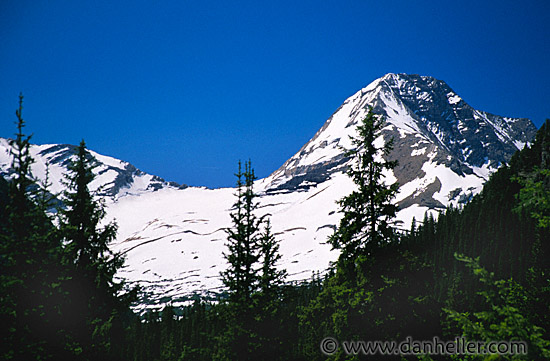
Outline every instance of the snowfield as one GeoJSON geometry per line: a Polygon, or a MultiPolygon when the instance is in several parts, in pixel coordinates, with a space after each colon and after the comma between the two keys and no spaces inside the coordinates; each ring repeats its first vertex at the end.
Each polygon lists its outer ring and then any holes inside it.
{"type": "MultiPolygon", "coordinates": [[[[352,147],[350,139],[370,105],[377,113],[385,116],[387,123],[377,145],[394,138],[394,151],[388,158],[399,160],[399,166],[384,175],[387,183],[400,182],[400,190],[397,196],[399,228],[409,229],[413,216],[420,222],[427,211],[435,214],[450,205],[460,205],[479,192],[487,178],[516,151],[530,142],[537,129],[529,120],[500,117],[473,109],[443,82],[430,77],[401,74],[387,74],[349,97],[315,135],[292,157],[268,177],[254,182],[259,204],[258,215],[270,215],[273,233],[280,242],[281,264],[288,272],[288,281],[297,281],[311,278],[313,273],[323,273],[339,255],[326,241],[339,223],[340,216],[336,202],[354,189],[354,185],[345,173],[351,162],[342,156],[342,148],[352,147]]],[[[223,290],[220,273],[227,266],[224,257],[227,227],[231,226],[230,211],[235,199],[233,188],[209,189],[179,185],[140,171],[129,163],[91,151],[97,165],[97,177],[91,185],[92,191],[102,187],[99,195],[104,199],[107,215],[106,222],[115,221],[118,225],[118,236],[111,249],[126,256],[126,264],[117,276],[128,281],[130,285],[141,285],[143,294],[135,309],[161,308],[169,302],[176,306],[187,302],[192,295],[212,296],[223,290]]],[[[32,145],[31,154],[36,161],[31,170],[38,179],[44,179],[48,164],[52,193],[59,194],[64,188],[62,181],[68,162],[76,147],[71,145],[32,145]]],[[[8,141],[0,137],[0,173],[8,179],[11,175],[11,158],[8,141]]]]}

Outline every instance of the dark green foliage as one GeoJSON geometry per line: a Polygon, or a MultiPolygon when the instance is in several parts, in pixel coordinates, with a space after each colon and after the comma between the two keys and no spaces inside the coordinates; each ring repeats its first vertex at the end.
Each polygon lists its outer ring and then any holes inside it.
{"type": "Polygon", "coordinates": [[[277,242],[271,232],[271,226],[267,217],[258,217],[255,213],[258,206],[255,200],[256,195],[253,190],[253,183],[256,178],[250,160],[245,165],[245,172],[241,172],[241,162],[238,167],[236,200],[231,215],[233,226],[227,230],[228,238],[228,253],[224,254],[229,266],[222,274],[222,279],[229,292],[228,300],[221,306],[224,311],[222,316],[226,325],[224,332],[217,338],[218,347],[215,359],[253,359],[269,355],[279,348],[283,330],[277,312],[277,305],[280,300],[280,291],[286,272],[277,269],[276,264],[280,259],[277,242]],[[261,232],[261,226],[265,221],[264,232],[261,232]]]}
{"type": "Polygon", "coordinates": [[[286,331],[285,326],[281,321],[283,315],[281,315],[281,303],[283,300],[283,287],[286,275],[286,271],[277,269],[277,265],[281,258],[279,251],[279,245],[271,231],[271,225],[268,218],[265,222],[264,232],[260,234],[259,244],[260,248],[260,263],[261,267],[258,291],[256,295],[257,320],[258,324],[257,330],[260,347],[256,353],[257,356],[263,359],[275,358],[274,355],[277,355],[284,346],[283,341],[286,331]]]}
{"type": "MultiPolygon", "coordinates": [[[[504,280],[495,280],[494,274],[481,267],[478,259],[455,255],[458,260],[466,263],[476,277],[481,283],[476,295],[481,297],[481,308],[468,312],[459,312],[448,309],[444,309],[449,319],[458,326],[462,336],[469,340],[478,340],[487,342],[498,340],[504,340],[523,341],[527,345],[528,355],[503,355],[498,359],[517,360],[550,359],[550,341],[543,338],[544,330],[529,319],[529,309],[527,304],[529,297],[524,288],[512,279],[504,280]]],[[[480,356],[473,356],[466,358],[472,360],[484,358],[480,356]]],[[[461,356],[461,360],[466,359],[461,356]]]]}
{"type": "Polygon", "coordinates": [[[371,107],[368,113],[357,128],[358,138],[351,138],[354,149],[346,150],[345,155],[349,157],[354,161],[354,165],[349,169],[348,174],[357,187],[352,193],[339,201],[340,211],[343,215],[337,231],[328,239],[335,249],[341,249],[340,262],[352,261],[361,256],[369,255],[370,251],[391,240],[393,235],[392,221],[397,210],[396,206],[392,201],[398,190],[398,184],[395,183],[388,187],[383,182],[383,171],[394,169],[398,162],[385,160],[381,156],[387,156],[393,148],[393,139],[386,142],[380,147],[375,144],[385,123],[382,117],[374,114],[371,107]]]}
{"type": "Polygon", "coordinates": [[[33,359],[46,357],[61,347],[63,343],[62,336],[56,328],[56,323],[59,319],[59,310],[57,301],[60,294],[59,281],[62,277],[59,268],[60,243],[53,235],[54,228],[49,219],[33,200],[37,187],[31,172],[31,166],[34,161],[30,155],[29,146],[30,137],[23,134],[24,122],[22,116],[23,97],[19,96],[19,109],[16,111],[18,131],[14,140],[10,142],[12,147],[14,176],[3,190],[1,198],[3,215],[1,224],[0,243],[0,309],[3,341],[0,347],[0,357],[7,359],[33,359]]]}
{"type": "Polygon", "coordinates": [[[231,306],[221,298],[213,303],[200,301],[199,297],[190,305],[176,308],[168,307],[161,312],[149,312],[142,317],[142,321],[136,320],[131,326],[127,335],[125,360],[146,361],[168,360],[167,355],[174,356],[171,360],[191,360],[195,361],[216,359],[247,360],[310,360],[303,351],[318,341],[309,342],[305,336],[309,332],[300,326],[299,319],[301,312],[318,293],[321,286],[320,278],[314,278],[309,282],[283,286],[279,291],[279,301],[270,322],[266,324],[266,315],[256,314],[262,318],[255,323],[264,327],[255,330],[257,336],[251,340],[252,345],[232,344],[228,340],[234,340],[239,336],[230,333],[238,331],[231,322],[235,321],[228,316],[231,306]],[[245,353],[249,348],[252,354],[245,353]]]}
{"type": "Polygon", "coordinates": [[[538,227],[543,228],[550,228],[550,120],[547,120],[542,126],[538,133],[534,147],[540,148],[540,163],[535,163],[531,172],[521,172],[512,179],[516,181],[523,187],[517,195],[519,203],[516,209],[519,213],[525,212],[538,221],[538,227]]]}
{"type": "MultiPolygon", "coordinates": [[[[547,148],[547,128],[543,125],[533,145],[517,153],[508,166],[504,166],[495,173],[485,185],[482,192],[461,210],[450,208],[435,221],[428,219],[409,239],[411,244],[417,243],[419,252],[432,263],[435,277],[435,295],[445,308],[453,310],[452,318],[464,328],[469,319],[461,316],[477,311],[477,315],[486,318],[477,320],[477,334],[469,337],[503,337],[507,332],[511,334],[523,327],[500,323],[502,329],[490,324],[496,320],[497,315],[516,318],[527,325],[539,325],[542,340],[550,339],[549,305],[550,295],[548,280],[549,265],[548,261],[550,241],[549,232],[544,226],[544,202],[549,190],[544,187],[544,167],[549,167],[543,162],[542,149],[547,148]],[[521,290],[522,308],[501,293],[513,290],[521,290]],[[473,274],[460,265],[454,258],[455,253],[466,254],[462,258],[477,271],[473,274]],[[500,291],[484,291],[484,297],[478,297],[478,291],[497,285],[500,291]],[[492,272],[489,278],[485,268],[492,272]],[[508,281],[498,281],[494,279],[503,279],[508,281]]],[[[463,332],[443,319],[442,323],[446,329],[445,335],[454,336],[463,332]]],[[[530,355],[528,359],[545,359],[539,355],[530,355]]]]}
{"type": "Polygon", "coordinates": [[[67,176],[67,190],[64,195],[65,208],[60,210],[60,221],[59,232],[64,244],[63,263],[71,278],[62,285],[69,290],[69,297],[65,306],[71,313],[66,316],[72,321],[67,325],[73,338],[72,351],[77,355],[87,358],[95,359],[114,352],[115,346],[112,342],[116,329],[119,325],[121,315],[128,309],[131,293],[125,297],[120,296],[124,283],[113,280],[116,272],[123,264],[123,258],[118,254],[113,254],[108,247],[116,235],[116,225],[112,223],[103,226],[99,226],[105,214],[102,204],[94,198],[88,187],[95,177],[93,170],[93,159],[87,151],[83,140],[69,166],[70,172],[67,176]]]}
{"type": "Polygon", "coordinates": [[[259,291],[262,298],[266,300],[267,303],[271,303],[278,299],[278,294],[284,282],[286,275],[286,270],[277,270],[277,264],[281,258],[279,251],[279,245],[273,234],[271,232],[271,224],[268,218],[265,223],[264,233],[260,234],[259,243],[260,258],[261,264],[261,269],[259,281],[259,291]]]}
{"type": "Polygon", "coordinates": [[[37,184],[31,172],[30,138],[23,133],[24,123],[22,116],[22,95],[16,112],[18,133],[11,142],[14,174],[8,181],[0,180],[0,297],[0,317],[1,329],[0,358],[8,360],[36,360],[117,359],[121,354],[114,345],[123,345],[123,325],[115,315],[129,312],[128,303],[117,294],[122,286],[113,282],[113,275],[122,262],[118,256],[109,254],[107,244],[114,236],[115,227],[111,226],[104,232],[95,227],[104,215],[100,206],[88,197],[87,185],[93,177],[87,160],[83,161],[80,152],[71,169],[74,173],[70,187],[75,193],[68,192],[68,204],[59,225],[55,225],[47,211],[52,209],[52,196],[48,190],[48,176],[42,184],[37,184]]]}
{"type": "Polygon", "coordinates": [[[249,160],[245,165],[245,172],[243,174],[240,161],[238,168],[236,201],[230,214],[233,226],[227,229],[228,251],[224,256],[228,263],[228,268],[221,274],[224,285],[228,288],[231,302],[246,307],[251,303],[252,295],[257,289],[260,276],[257,268],[254,267],[260,258],[259,231],[262,220],[256,216],[254,212],[258,206],[255,199],[256,195],[253,190],[253,183],[256,178],[249,160]]]}

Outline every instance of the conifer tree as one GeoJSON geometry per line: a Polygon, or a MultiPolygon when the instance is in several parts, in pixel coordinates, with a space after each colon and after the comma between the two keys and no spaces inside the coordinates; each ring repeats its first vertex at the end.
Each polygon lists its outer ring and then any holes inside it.
{"type": "Polygon", "coordinates": [[[20,355],[25,355],[23,343],[28,342],[29,332],[25,318],[29,316],[28,311],[23,305],[23,298],[29,295],[28,279],[32,274],[30,265],[36,261],[32,259],[31,230],[28,226],[32,216],[32,204],[27,195],[30,186],[34,183],[31,171],[31,166],[34,161],[29,152],[30,138],[23,133],[25,123],[22,117],[23,97],[20,93],[19,100],[19,106],[16,111],[17,123],[17,131],[15,139],[10,140],[11,152],[13,156],[12,167],[14,175],[8,184],[8,197],[6,207],[6,226],[2,235],[1,246],[0,291],[2,295],[1,309],[3,329],[2,356],[8,358],[16,358],[20,355]]]}
{"type": "Polygon", "coordinates": [[[264,231],[261,235],[259,241],[261,260],[261,273],[259,283],[259,289],[261,294],[266,298],[271,301],[276,297],[278,291],[284,282],[286,275],[286,270],[277,270],[277,263],[281,260],[281,255],[279,252],[279,245],[271,231],[271,223],[268,218],[265,222],[265,226],[264,231]]]}
{"type": "MultiPolygon", "coordinates": [[[[396,300],[394,296],[399,287],[406,284],[401,275],[393,272],[394,263],[388,262],[388,254],[395,254],[396,259],[391,262],[399,263],[398,269],[407,269],[409,262],[403,257],[397,258],[398,254],[396,244],[392,242],[394,238],[393,223],[397,207],[392,201],[397,192],[398,187],[397,183],[387,186],[384,182],[384,171],[393,169],[397,162],[384,160],[392,149],[392,140],[379,145],[382,130],[385,124],[383,118],[375,114],[371,107],[357,128],[357,137],[350,137],[354,148],[344,152],[352,161],[348,174],[357,187],[353,192],[339,201],[340,210],[343,215],[338,228],[329,240],[333,248],[341,250],[337,266],[323,284],[323,289],[307,310],[305,320],[323,334],[331,334],[340,339],[348,339],[355,338],[368,332],[376,333],[379,337],[392,332],[395,328],[396,300]],[[376,324],[376,328],[364,329],[367,323],[376,324]]],[[[345,357],[343,351],[334,358],[339,359],[345,357]]]]}
{"type": "Polygon", "coordinates": [[[242,173],[241,163],[238,164],[236,201],[233,207],[233,211],[230,216],[233,224],[232,228],[227,228],[228,240],[227,246],[229,251],[223,255],[228,262],[228,269],[221,273],[224,284],[229,290],[231,301],[238,303],[250,303],[252,295],[257,289],[259,278],[259,272],[256,265],[259,259],[259,237],[258,233],[261,223],[261,219],[257,217],[254,213],[258,206],[255,200],[256,195],[253,190],[253,183],[256,178],[250,161],[245,163],[245,169],[242,173]]]}
{"type": "Polygon", "coordinates": [[[285,359],[281,350],[284,347],[283,342],[288,331],[284,326],[282,320],[285,316],[285,309],[282,305],[283,299],[283,285],[286,275],[286,270],[276,268],[281,258],[279,251],[279,245],[271,230],[271,224],[268,217],[264,222],[264,229],[259,238],[260,254],[260,275],[258,291],[258,321],[257,329],[259,344],[258,351],[255,353],[258,359],[270,359],[274,360],[285,359]]]}
{"type": "Polygon", "coordinates": [[[536,144],[540,149],[540,164],[536,164],[531,172],[525,172],[522,175],[513,177],[513,180],[518,182],[523,187],[517,196],[519,203],[515,210],[519,213],[525,210],[532,217],[538,221],[538,227],[543,228],[550,228],[550,120],[547,119],[538,132],[536,138],[536,144]]]}
{"type": "Polygon", "coordinates": [[[112,331],[120,313],[125,311],[134,294],[130,292],[123,296],[119,295],[124,283],[115,281],[114,276],[123,263],[122,255],[113,253],[109,248],[109,244],[116,237],[116,224],[110,223],[104,226],[99,226],[105,215],[103,205],[93,197],[88,185],[95,179],[93,160],[83,140],[79,145],[74,159],[69,166],[70,173],[66,176],[68,189],[64,193],[65,209],[60,210],[61,217],[60,232],[65,242],[64,262],[72,278],[68,285],[70,301],[68,308],[72,310],[72,318],[73,352],[86,358],[95,357],[111,352],[112,358],[111,341],[112,331]]]}
{"type": "MultiPolygon", "coordinates": [[[[496,280],[493,272],[489,272],[479,264],[479,257],[474,259],[458,254],[454,254],[456,259],[465,263],[471,269],[474,276],[479,279],[481,286],[476,289],[477,296],[481,296],[483,301],[479,304],[483,310],[472,310],[468,312],[460,312],[447,308],[443,309],[451,323],[456,323],[463,336],[468,340],[484,341],[488,346],[490,341],[512,340],[521,342],[524,347],[520,350],[528,354],[510,355],[498,355],[497,348],[488,348],[492,356],[484,359],[498,359],[516,360],[520,359],[539,360],[548,360],[550,356],[550,341],[544,337],[544,330],[530,319],[525,302],[529,298],[526,290],[511,278],[506,280],[496,280]]],[[[452,360],[463,360],[464,357],[453,357],[452,360]]],[[[537,323],[542,320],[536,319],[537,323]]]]}
{"type": "Polygon", "coordinates": [[[378,246],[389,240],[393,236],[392,221],[398,208],[392,202],[398,191],[398,183],[387,186],[384,182],[384,171],[393,169],[397,166],[397,161],[387,161],[383,157],[388,155],[393,148],[393,139],[386,142],[381,146],[377,146],[376,141],[381,135],[385,122],[381,116],[374,114],[372,107],[357,128],[358,137],[350,137],[355,148],[346,151],[345,155],[352,159],[353,163],[347,173],[358,188],[338,202],[343,216],[337,230],[329,239],[333,247],[341,250],[340,261],[344,263],[349,260],[355,260],[358,256],[367,255],[378,246]]]}
{"type": "Polygon", "coordinates": [[[28,136],[23,133],[23,128],[26,126],[22,116],[23,102],[23,95],[19,94],[19,107],[16,111],[16,115],[18,119],[17,124],[17,129],[16,138],[9,141],[9,143],[12,148],[12,155],[14,156],[12,164],[12,168],[15,172],[15,176],[11,182],[11,195],[14,200],[13,205],[15,213],[18,211],[23,213],[22,208],[24,207],[28,207],[29,201],[27,195],[30,186],[35,183],[31,170],[31,166],[34,162],[34,160],[30,154],[30,142],[31,136],[28,136]]]}
{"type": "MultiPolygon", "coordinates": [[[[266,216],[258,217],[255,213],[258,207],[252,184],[256,178],[250,161],[247,161],[243,173],[240,161],[238,167],[236,201],[230,215],[234,225],[227,230],[228,238],[228,253],[224,254],[229,266],[221,275],[223,281],[229,292],[226,315],[227,328],[219,343],[219,359],[253,359],[267,349],[274,350],[281,335],[280,323],[275,314],[280,290],[287,272],[277,269],[276,265],[281,257],[278,251],[279,246],[271,231],[271,226],[266,216]]],[[[272,353],[267,357],[273,357],[272,353]]]]}
{"type": "Polygon", "coordinates": [[[46,161],[46,166],[45,175],[44,179],[38,182],[39,190],[36,199],[37,205],[40,210],[44,213],[48,212],[52,207],[53,209],[56,199],[56,195],[50,193],[50,188],[52,184],[50,177],[50,163],[46,161]]]}
{"type": "Polygon", "coordinates": [[[53,235],[53,226],[46,215],[35,202],[37,186],[30,167],[34,161],[30,153],[30,137],[24,134],[25,123],[22,116],[23,96],[19,95],[19,106],[16,111],[17,121],[17,132],[14,139],[10,141],[13,158],[12,167],[14,171],[13,177],[9,180],[0,240],[0,309],[2,328],[2,346],[0,350],[0,358],[15,359],[36,359],[45,358],[52,354],[54,348],[60,346],[59,329],[55,328],[58,317],[57,306],[53,300],[58,293],[55,288],[60,277],[58,266],[61,244],[53,235]]]}

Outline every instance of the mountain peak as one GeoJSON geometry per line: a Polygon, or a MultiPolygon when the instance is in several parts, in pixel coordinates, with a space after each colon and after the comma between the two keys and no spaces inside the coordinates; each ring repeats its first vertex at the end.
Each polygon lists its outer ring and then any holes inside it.
{"type": "Polygon", "coordinates": [[[424,90],[429,90],[433,92],[442,93],[454,92],[452,90],[446,82],[430,76],[425,76],[417,74],[395,73],[388,73],[379,79],[379,86],[385,86],[401,94],[409,94],[424,90]]]}
{"type": "MultiPolygon", "coordinates": [[[[293,157],[269,177],[271,182],[269,188],[275,189],[300,187],[301,182],[310,185],[327,178],[346,167],[347,160],[342,157],[341,147],[348,148],[352,146],[349,137],[354,135],[355,129],[370,107],[374,108],[375,113],[383,115],[388,123],[385,132],[385,137],[393,137],[412,146],[417,146],[425,142],[433,147],[433,160],[438,164],[444,164],[459,176],[480,173],[483,178],[488,175],[488,169],[494,169],[509,160],[513,153],[532,139],[536,129],[530,120],[500,117],[472,108],[446,83],[433,77],[414,74],[403,74],[389,73],[372,82],[346,100],[307,144],[293,157]],[[299,182],[295,176],[301,177],[299,182]]],[[[413,150],[409,149],[409,154],[398,153],[393,156],[410,158],[413,150]]],[[[410,181],[409,177],[401,180],[410,181]]]]}
{"type": "Polygon", "coordinates": [[[437,82],[446,83],[443,81],[435,78],[431,76],[419,75],[420,74],[398,73],[388,73],[378,79],[382,80],[400,82],[398,81],[404,82],[408,81],[409,82],[424,82],[426,83],[437,82]]]}

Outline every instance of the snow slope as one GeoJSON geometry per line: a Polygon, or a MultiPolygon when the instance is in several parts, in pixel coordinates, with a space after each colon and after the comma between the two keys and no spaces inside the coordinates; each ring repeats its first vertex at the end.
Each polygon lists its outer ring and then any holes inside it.
{"type": "MultiPolygon", "coordinates": [[[[398,215],[402,227],[408,227],[412,218],[422,219],[425,212],[436,212],[451,204],[456,205],[466,202],[479,191],[492,172],[532,139],[537,129],[528,119],[504,118],[473,109],[445,83],[430,77],[401,74],[387,74],[348,98],[326,122],[310,141],[270,176],[254,183],[260,206],[258,215],[269,214],[283,256],[281,266],[287,269],[290,280],[308,279],[315,272],[323,272],[338,255],[326,242],[341,218],[335,201],[352,192],[353,184],[345,174],[350,162],[342,154],[342,149],[351,147],[350,138],[369,106],[388,120],[382,136],[377,142],[394,138],[394,150],[389,158],[399,160],[399,166],[391,173],[385,174],[387,182],[399,181],[401,188],[396,200],[400,208],[398,215]]],[[[162,307],[168,302],[178,305],[194,294],[212,295],[223,289],[219,274],[225,267],[225,228],[230,226],[229,212],[234,201],[233,188],[211,189],[181,186],[141,172],[128,163],[92,152],[98,164],[98,177],[92,187],[107,185],[101,194],[106,200],[108,220],[115,220],[119,227],[118,236],[111,248],[126,255],[126,265],[118,274],[133,284],[140,284],[144,292],[137,309],[162,307]]],[[[32,155],[37,161],[32,170],[38,178],[44,178],[46,162],[50,163],[50,174],[54,183],[52,190],[58,193],[63,187],[60,181],[74,146],[62,145],[32,146],[32,155]]],[[[0,172],[9,178],[11,162],[6,139],[0,139],[0,172]]]]}

